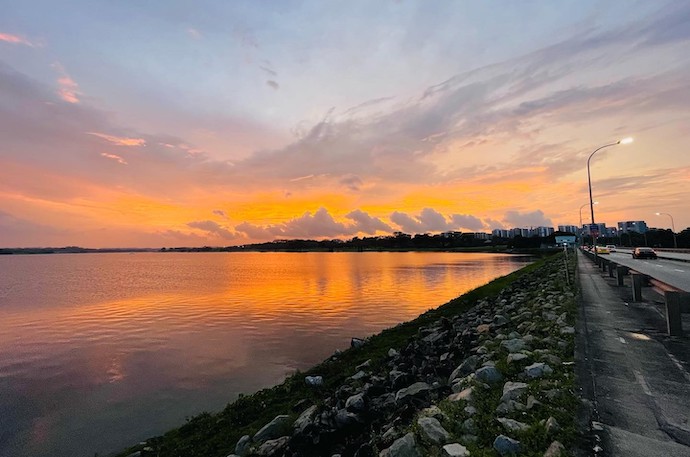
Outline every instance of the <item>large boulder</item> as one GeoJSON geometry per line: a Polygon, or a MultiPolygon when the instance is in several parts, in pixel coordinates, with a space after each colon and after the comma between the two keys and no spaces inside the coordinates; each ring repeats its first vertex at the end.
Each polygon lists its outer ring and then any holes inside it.
{"type": "Polygon", "coordinates": [[[419,425],[422,436],[432,443],[437,445],[446,443],[449,439],[450,435],[443,427],[438,420],[432,417],[419,417],[416,423],[419,425]]]}
{"type": "Polygon", "coordinates": [[[285,435],[290,426],[290,419],[288,415],[278,415],[271,422],[265,425],[254,435],[253,440],[254,442],[261,443],[265,441],[275,439],[285,435]]]}
{"type": "Polygon", "coordinates": [[[426,395],[432,388],[427,383],[421,382],[417,382],[403,389],[400,389],[396,394],[396,401],[400,401],[408,397],[413,397],[426,395]]]}
{"type": "Polygon", "coordinates": [[[535,363],[526,367],[525,369],[525,373],[528,377],[533,378],[538,378],[549,375],[553,373],[553,369],[548,365],[544,363],[540,362],[539,363],[535,363]]]}
{"type": "Polygon", "coordinates": [[[507,436],[503,435],[500,435],[494,440],[493,447],[501,456],[513,456],[517,455],[520,451],[520,442],[507,436]]]}
{"type": "Polygon", "coordinates": [[[267,457],[276,455],[285,448],[290,440],[290,436],[283,436],[276,439],[268,440],[261,445],[257,451],[257,455],[264,457],[265,456],[267,457]]]}
{"type": "Polygon", "coordinates": [[[422,455],[417,448],[416,442],[413,433],[407,433],[406,435],[398,439],[387,449],[380,452],[379,457],[422,457],[422,455]]]}
{"type": "Polygon", "coordinates": [[[241,457],[243,457],[247,455],[252,442],[250,435],[245,435],[240,438],[236,444],[235,449],[235,454],[241,457]]]}
{"type": "Polygon", "coordinates": [[[476,355],[472,355],[465,359],[451,374],[448,381],[449,384],[452,384],[455,379],[467,376],[474,371],[478,367],[479,359],[476,355]]]}
{"type": "Polygon", "coordinates": [[[464,446],[458,443],[446,444],[448,445],[443,446],[443,457],[469,457],[470,453],[468,449],[464,446]]]}
{"type": "Polygon", "coordinates": [[[494,366],[485,366],[475,371],[476,380],[477,378],[479,381],[491,384],[499,382],[503,380],[503,376],[501,372],[494,366]]]}
{"type": "Polygon", "coordinates": [[[503,394],[499,402],[506,402],[510,400],[517,400],[523,393],[527,391],[528,387],[527,383],[519,382],[515,382],[509,381],[504,384],[503,389],[503,394]]]}

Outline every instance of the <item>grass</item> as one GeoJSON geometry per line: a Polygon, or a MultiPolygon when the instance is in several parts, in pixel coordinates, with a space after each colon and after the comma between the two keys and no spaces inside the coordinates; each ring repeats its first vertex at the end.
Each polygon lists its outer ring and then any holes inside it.
{"type": "MultiPolygon", "coordinates": [[[[346,378],[354,374],[356,366],[370,359],[374,367],[383,363],[390,348],[401,349],[416,335],[419,329],[433,323],[442,317],[449,317],[461,314],[473,306],[479,300],[496,295],[509,285],[544,265],[550,258],[544,258],[508,275],[496,279],[410,321],[385,330],[371,337],[363,347],[346,350],[336,357],[332,357],[305,372],[299,372],[287,378],[283,383],[272,388],[262,390],[247,396],[241,396],[219,413],[202,413],[187,420],[185,424],[162,435],[148,440],[145,445],[134,446],[116,455],[125,456],[145,447],[152,448],[152,452],[142,454],[163,457],[225,456],[232,453],[239,438],[246,434],[251,435],[279,414],[290,414],[295,417],[310,404],[318,404],[344,382],[346,378]],[[303,377],[308,375],[322,375],[325,384],[318,390],[305,385],[303,377]]],[[[488,416],[484,425],[487,431],[496,429],[496,424],[489,424],[488,416]]],[[[486,401],[493,401],[496,394],[491,392],[486,401]]]]}

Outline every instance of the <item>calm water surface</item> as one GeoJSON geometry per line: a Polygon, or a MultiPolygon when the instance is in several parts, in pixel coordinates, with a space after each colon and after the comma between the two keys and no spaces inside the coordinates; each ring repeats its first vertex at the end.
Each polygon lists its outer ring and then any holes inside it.
{"type": "Polygon", "coordinates": [[[218,411],[241,393],[249,393],[280,382],[286,374],[314,365],[338,349],[348,348],[352,336],[363,337],[410,319],[496,277],[510,273],[529,262],[529,258],[505,255],[454,253],[141,253],[14,256],[0,256],[0,456],[90,456],[112,452],[183,423],[185,418],[203,411],[218,411]]]}

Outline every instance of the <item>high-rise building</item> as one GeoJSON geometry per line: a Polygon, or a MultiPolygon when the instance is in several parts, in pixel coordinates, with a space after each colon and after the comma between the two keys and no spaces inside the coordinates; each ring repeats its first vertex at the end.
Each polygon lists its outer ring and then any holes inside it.
{"type": "Polygon", "coordinates": [[[574,225],[558,225],[558,231],[570,233],[577,234],[579,231],[578,227],[574,225]]]}
{"type": "Polygon", "coordinates": [[[510,232],[509,230],[501,229],[494,229],[492,232],[492,236],[499,238],[510,238],[510,232]]]}
{"type": "Polygon", "coordinates": [[[634,232],[643,234],[649,230],[645,221],[627,221],[623,222],[617,222],[619,232],[622,233],[634,232]]]}
{"type": "Polygon", "coordinates": [[[554,229],[555,228],[551,227],[540,226],[533,229],[533,234],[540,237],[547,237],[553,234],[554,234],[554,229]]]}

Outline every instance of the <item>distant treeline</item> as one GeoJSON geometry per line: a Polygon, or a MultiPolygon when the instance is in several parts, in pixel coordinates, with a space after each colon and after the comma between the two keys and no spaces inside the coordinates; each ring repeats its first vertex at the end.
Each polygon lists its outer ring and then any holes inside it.
{"type": "Polygon", "coordinates": [[[555,247],[555,235],[568,235],[558,232],[548,237],[517,237],[509,239],[495,237],[488,239],[476,238],[473,233],[463,234],[458,232],[450,234],[419,234],[413,235],[402,233],[397,233],[391,236],[355,237],[349,240],[305,240],[301,239],[287,240],[275,240],[271,242],[223,247],[187,247],[161,248],[165,252],[230,252],[253,251],[282,251],[286,252],[305,251],[321,251],[325,252],[338,251],[387,251],[410,250],[497,250],[520,249],[535,249],[549,247],[555,247]]]}

